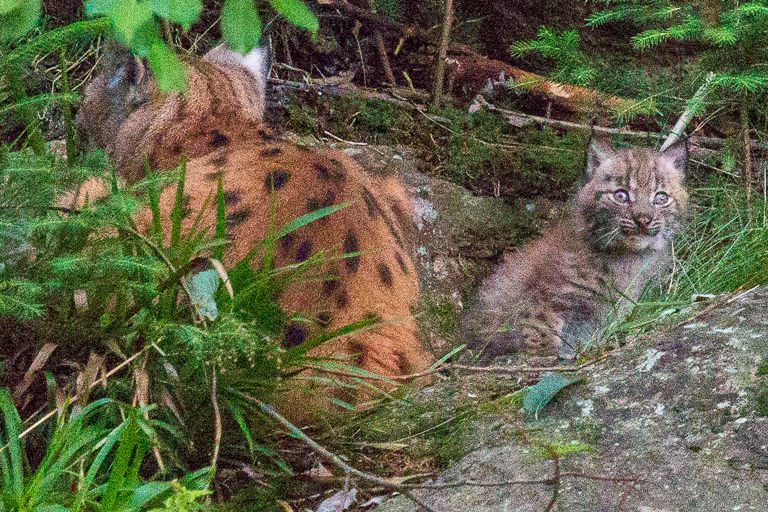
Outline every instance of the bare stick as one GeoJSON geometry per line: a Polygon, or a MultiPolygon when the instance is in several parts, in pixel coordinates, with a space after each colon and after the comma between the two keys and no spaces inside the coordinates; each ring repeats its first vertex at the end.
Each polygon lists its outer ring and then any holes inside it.
{"type": "MultiPolygon", "coordinates": [[[[378,29],[374,29],[374,38],[379,56],[387,83],[392,86],[396,86],[396,81],[390,63],[384,38],[381,31],[378,29]]],[[[366,0],[365,3],[369,10],[371,9],[371,0],[366,0]]]]}
{"type": "MultiPolygon", "coordinates": [[[[150,346],[148,345],[141,350],[118,365],[107,373],[102,379],[93,382],[88,386],[87,390],[90,391],[102,382],[121,370],[132,362],[147,350],[150,346]]],[[[22,439],[31,433],[55,415],[59,410],[58,408],[50,411],[21,433],[17,438],[22,439]]],[[[73,403],[78,397],[77,393],[68,400],[73,403]]],[[[7,449],[8,445],[7,444],[0,449],[0,453],[7,449]]]]}
{"type": "Polygon", "coordinates": [[[215,426],[214,448],[211,460],[211,474],[214,474],[216,470],[219,457],[222,434],[222,421],[217,396],[217,376],[216,371],[214,368],[211,384],[211,400],[214,412],[215,426]]]}
{"type": "MultiPolygon", "coordinates": [[[[585,131],[595,131],[601,133],[639,138],[651,138],[660,140],[666,138],[664,134],[653,132],[643,132],[624,129],[585,125],[573,122],[548,118],[500,108],[490,103],[483,97],[479,95],[475,99],[475,105],[483,107],[492,112],[499,113],[511,124],[517,127],[523,127],[536,123],[566,129],[585,131]]],[[[725,139],[713,137],[695,136],[690,139],[692,144],[701,147],[717,149],[722,148],[725,144],[725,139]]],[[[750,141],[750,146],[754,148],[768,150],[768,144],[761,143],[756,141],[750,141]]]]}
{"type": "MultiPolygon", "coordinates": [[[[685,131],[694,114],[694,110],[693,105],[689,104],[675,124],[672,130],[662,145],[659,151],[663,152],[677,142],[681,138],[685,131]]],[[[714,78],[714,73],[710,72],[707,76],[704,82],[693,96],[691,103],[703,100],[706,96],[712,81],[714,78]]]]}
{"type": "Polygon", "coordinates": [[[443,90],[447,52],[450,41],[450,32],[454,16],[453,0],[446,0],[444,18],[441,38],[436,65],[435,72],[432,95],[432,106],[436,108],[440,106],[443,90]]]}
{"type": "Polygon", "coordinates": [[[320,455],[348,474],[362,479],[383,487],[396,490],[410,499],[422,509],[428,512],[438,512],[417,498],[411,493],[403,485],[367,472],[359,470],[350,465],[338,456],[323,447],[290,422],[280,414],[270,405],[252,397],[249,397],[262,411],[274,419],[279,423],[288,429],[291,435],[299,439],[312,449],[316,453],[320,455]]]}
{"type": "Polygon", "coordinates": [[[746,194],[747,202],[751,203],[753,175],[753,171],[751,149],[749,134],[749,124],[748,109],[743,105],[741,106],[740,113],[742,128],[742,132],[744,151],[744,168],[743,183],[746,194]]]}

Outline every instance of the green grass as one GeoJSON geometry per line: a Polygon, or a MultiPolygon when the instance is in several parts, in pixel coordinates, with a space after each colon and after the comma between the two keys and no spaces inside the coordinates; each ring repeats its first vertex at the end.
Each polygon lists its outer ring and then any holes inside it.
{"type": "MultiPolygon", "coordinates": [[[[278,295],[286,285],[315,276],[326,255],[318,252],[302,263],[278,268],[274,255],[280,239],[345,207],[337,204],[305,215],[282,225],[269,225],[265,240],[255,241],[252,252],[227,272],[233,293],[226,292],[210,256],[226,254],[222,187],[215,187],[200,211],[185,212],[193,227],[183,231],[184,164],[175,172],[153,175],[126,189],[115,188],[105,199],[65,215],[51,206],[61,192],[96,174],[111,179],[102,159],[82,160],[83,170],[46,154],[41,157],[6,151],[0,161],[0,181],[8,186],[0,190],[0,240],[4,240],[0,271],[0,320],[11,315],[30,334],[21,345],[15,330],[0,332],[2,359],[32,362],[28,358],[48,342],[58,345],[45,374],[32,372],[36,382],[46,380],[50,397],[71,395],[76,390],[75,377],[83,381],[79,396],[83,404],[139,404],[90,407],[62,434],[48,423],[39,424],[33,445],[18,444],[18,431],[31,425],[39,417],[17,414],[7,391],[1,394],[8,458],[0,460],[6,511],[36,511],[39,498],[64,507],[51,510],[96,511],[165,509],[190,510],[205,496],[171,484],[172,480],[215,463],[211,460],[217,421],[221,422],[221,458],[257,466],[264,475],[287,476],[291,471],[280,455],[276,426],[258,412],[258,401],[268,402],[306,366],[364,373],[342,362],[319,360],[306,353],[313,347],[372,325],[368,318],[328,333],[320,331],[289,351],[280,347],[285,326],[295,316],[279,307],[278,295]],[[49,477],[66,489],[78,485],[84,494],[79,504],[36,487],[37,475],[56,470],[66,474],[49,477]],[[89,393],[87,387],[95,377],[90,354],[100,354],[107,371],[131,355],[135,362],[89,393]],[[161,187],[175,187],[177,198],[168,219],[163,218],[157,199],[161,187]],[[142,234],[132,218],[142,206],[152,212],[149,232],[142,234]],[[201,221],[205,208],[216,210],[217,225],[205,228],[201,221]],[[73,296],[87,295],[88,308],[75,306],[73,296]],[[87,482],[79,482],[75,466],[83,469],[87,482]],[[140,501],[125,490],[152,498],[140,501]],[[211,403],[215,400],[221,413],[217,419],[211,403]],[[198,276],[207,277],[200,286],[198,276]]],[[[19,396],[18,404],[30,400],[28,411],[55,409],[56,404],[43,393],[29,391],[19,396]]],[[[2,384],[14,389],[20,376],[4,371],[2,384]]],[[[206,485],[215,474],[215,468],[205,470],[206,485]]]]}
{"type": "Polygon", "coordinates": [[[692,210],[688,223],[682,234],[674,240],[674,262],[667,278],[661,280],[660,285],[650,288],[633,313],[619,330],[625,332],[648,329],[664,318],[679,320],[677,313],[694,304],[697,296],[713,295],[733,292],[768,283],[768,205],[762,197],[753,198],[752,204],[748,204],[743,189],[722,178],[714,177],[705,185],[692,189],[692,210]]]}

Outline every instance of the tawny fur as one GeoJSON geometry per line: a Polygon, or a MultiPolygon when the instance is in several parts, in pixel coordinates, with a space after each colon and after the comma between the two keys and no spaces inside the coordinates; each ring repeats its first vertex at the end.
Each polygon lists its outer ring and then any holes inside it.
{"type": "MultiPolygon", "coordinates": [[[[190,63],[190,88],[184,95],[162,94],[149,87],[148,101],[126,115],[120,126],[104,125],[117,134],[106,147],[116,162],[118,170],[129,182],[142,176],[145,160],[154,170],[175,166],[181,157],[189,158],[186,165],[184,230],[188,228],[209,199],[201,227],[216,225],[214,198],[219,177],[223,182],[229,244],[225,250],[225,265],[230,266],[239,261],[267,236],[270,214],[270,194],[274,191],[277,207],[277,227],[319,208],[347,202],[348,207],[301,229],[278,242],[277,266],[299,262],[322,250],[328,261],[322,268],[326,281],[294,283],[279,297],[282,308],[315,320],[314,326],[296,323],[287,326],[283,342],[288,347],[299,344],[316,330],[332,330],[374,315],[382,321],[380,327],[334,340],[312,351],[310,355],[339,357],[379,375],[404,375],[423,370],[431,363],[431,357],[421,344],[413,315],[419,288],[410,245],[409,219],[410,201],[402,185],[393,177],[374,179],[345,154],[336,151],[309,149],[278,140],[260,121],[264,105],[254,107],[252,77],[235,66],[224,70],[220,65],[194,59],[190,63]],[[361,252],[359,256],[344,259],[338,258],[344,253],[361,252]]],[[[109,79],[100,77],[89,87],[77,123],[103,143],[109,136],[98,132],[110,100],[105,85],[109,79]]],[[[162,217],[169,220],[177,187],[168,187],[160,195],[162,217]]],[[[295,394],[309,391],[306,387],[289,394],[294,417],[300,415],[307,402],[295,394]]],[[[145,210],[139,214],[136,222],[146,230],[151,214],[145,210]]],[[[88,183],[85,188],[92,197],[100,195],[98,184],[88,183]]]]}
{"type": "Polygon", "coordinates": [[[464,317],[463,328],[471,349],[485,360],[517,352],[545,358],[572,357],[580,345],[594,340],[609,323],[621,319],[649,282],[661,275],[671,257],[671,239],[680,226],[686,211],[688,198],[684,185],[684,169],[687,152],[682,144],[662,154],[650,149],[634,148],[617,151],[611,150],[610,141],[593,140],[589,150],[588,180],[572,203],[569,215],[539,238],[512,254],[505,255],[504,261],[480,287],[477,302],[464,317]],[[656,205],[652,201],[660,191],[672,198],[667,205],[656,205]],[[617,190],[627,191],[631,200],[623,204],[615,200],[617,190]]]}

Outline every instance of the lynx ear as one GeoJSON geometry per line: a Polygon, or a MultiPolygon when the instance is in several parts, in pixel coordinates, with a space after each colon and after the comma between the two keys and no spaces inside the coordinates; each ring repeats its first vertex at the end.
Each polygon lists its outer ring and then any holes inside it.
{"type": "Polygon", "coordinates": [[[265,38],[260,45],[248,53],[244,55],[229,49],[226,43],[222,43],[215,47],[206,54],[203,59],[209,62],[217,63],[226,66],[238,65],[244,68],[256,79],[258,86],[262,91],[266,89],[266,82],[271,71],[272,63],[269,38],[265,38]]]}
{"type": "Polygon", "coordinates": [[[103,72],[105,75],[107,88],[111,90],[116,90],[122,87],[133,87],[137,86],[149,78],[147,64],[143,60],[133,56],[128,49],[114,42],[109,42],[105,48],[103,57],[104,61],[103,72]]]}
{"type": "Polygon", "coordinates": [[[128,49],[113,42],[109,42],[104,50],[102,74],[104,78],[104,87],[115,103],[124,103],[132,108],[142,104],[149,100],[153,89],[153,81],[146,60],[133,56],[128,49]]]}
{"type": "Polygon", "coordinates": [[[673,162],[674,167],[684,176],[686,174],[689,156],[688,139],[687,137],[681,137],[679,140],[663,151],[663,155],[673,162]]]}
{"type": "Polygon", "coordinates": [[[586,175],[590,179],[600,164],[615,153],[613,146],[613,137],[607,134],[596,132],[593,128],[589,141],[587,151],[587,158],[586,175]]]}

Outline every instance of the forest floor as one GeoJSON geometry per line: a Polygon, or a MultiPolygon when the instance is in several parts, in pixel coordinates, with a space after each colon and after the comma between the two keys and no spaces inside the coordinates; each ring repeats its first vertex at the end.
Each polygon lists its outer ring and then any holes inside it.
{"type": "MultiPolygon", "coordinates": [[[[611,355],[575,375],[575,384],[559,394],[552,404],[535,416],[523,412],[521,389],[532,382],[530,377],[492,373],[475,375],[447,372],[444,380],[421,391],[407,392],[398,400],[354,417],[322,434],[320,441],[348,457],[358,468],[407,481],[429,482],[444,489],[418,489],[415,494],[436,511],[630,511],[651,512],[674,511],[768,510],[768,330],[762,312],[768,304],[768,289],[758,288],[709,298],[655,324],[649,333],[621,337],[621,347],[609,349],[611,355]]],[[[462,344],[456,333],[457,322],[478,281],[487,274],[503,253],[519,244],[559,217],[564,202],[545,198],[509,201],[475,195],[463,187],[433,175],[411,147],[333,142],[329,144],[348,153],[373,172],[397,172],[407,185],[415,203],[414,221],[419,232],[415,247],[422,285],[422,300],[418,316],[430,346],[439,356],[462,344]]],[[[324,506],[337,506],[345,483],[333,479],[329,485],[306,484],[292,503],[296,510],[324,510],[324,506]]],[[[370,510],[394,493],[386,489],[361,485],[347,510],[370,510]]],[[[400,495],[377,508],[387,512],[420,510],[412,501],[400,495]]],[[[305,477],[325,469],[321,458],[310,452],[305,477]]]]}

